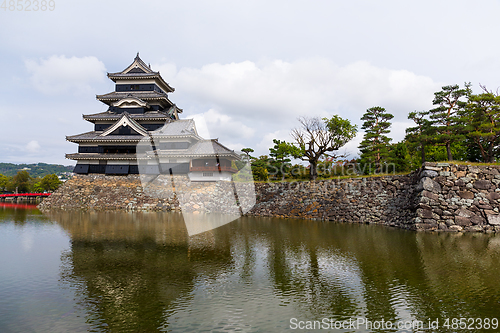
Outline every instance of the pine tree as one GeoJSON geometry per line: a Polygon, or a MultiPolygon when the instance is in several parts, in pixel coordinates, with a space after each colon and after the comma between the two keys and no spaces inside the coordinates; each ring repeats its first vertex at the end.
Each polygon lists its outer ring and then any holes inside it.
{"type": "Polygon", "coordinates": [[[421,155],[421,161],[422,165],[426,160],[425,153],[425,146],[432,142],[433,138],[431,134],[431,122],[426,117],[427,112],[419,112],[415,111],[409,113],[408,118],[414,121],[417,126],[408,128],[406,130],[406,138],[405,138],[408,143],[417,145],[420,147],[421,155]]]}
{"type": "Polygon", "coordinates": [[[250,154],[251,153],[255,151],[251,148],[244,148],[240,150],[247,155],[246,156],[247,161],[249,161],[253,159],[252,155],[251,157],[250,154]]]}
{"type": "Polygon", "coordinates": [[[466,98],[467,99],[471,92],[470,87],[470,83],[466,83],[465,88],[460,89],[459,85],[451,85],[442,87],[441,91],[434,93],[435,97],[433,101],[433,105],[437,105],[437,107],[428,111],[427,114],[431,123],[431,133],[435,144],[445,146],[446,148],[448,161],[452,161],[453,157],[451,151],[451,143],[464,139],[463,130],[464,124],[460,121],[459,112],[464,109],[467,104],[466,98]]]}
{"type": "Polygon", "coordinates": [[[291,161],[290,157],[296,156],[300,154],[300,149],[290,143],[276,139],[273,139],[274,147],[269,149],[270,152],[269,155],[271,158],[270,162],[272,169],[275,169],[271,173],[276,176],[281,176],[281,180],[284,181],[285,177],[291,167],[291,161]]]}
{"type": "Polygon", "coordinates": [[[469,96],[469,102],[462,114],[462,122],[466,123],[468,132],[467,135],[470,140],[475,143],[475,149],[480,151],[483,161],[489,163],[494,162],[496,157],[500,156],[500,96],[496,93],[489,91],[482,85],[483,93],[469,96]]]}
{"type": "Polygon", "coordinates": [[[361,163],[366,173],[371,173],[373,170],[372,166],[375,165],[374,172],[382,172],[382,163],[387,160],[389,153],[388,145],[391,139],[385,135],[389,133],[389,128],[391,125],[390,121],[393,117],[393,115],[386,112],[386,109],[378,106],[367,109],[361,120],[365,120],[361,128],[365,130],[363,140],[358,148],[361,150],[361,163]]]}

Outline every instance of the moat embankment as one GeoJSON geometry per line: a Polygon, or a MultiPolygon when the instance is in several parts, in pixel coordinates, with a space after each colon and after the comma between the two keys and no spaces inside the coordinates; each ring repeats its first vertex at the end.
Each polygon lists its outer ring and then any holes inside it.
{"type": "MultiPolygon", "coordinates": [[[[255,183],[256,205],[246,214],[251,215],[290,218],[321,219],[342,222],[383,224],[413,230],[474,231],[491,232],[500,231],[500,166],[473,166],[442,163],[426,163],[422,168],[408,175],[343,179],[333,179],[309,182],[255,183]]],[[[40,210],[93,210],[97,211],[116,210],[151,210],[156,211],[181,210],[195,212],[225,212],[232,204],[227,198],[227,192],[233,189],[230,183],[191,182],[185,177],[175,178],[176,189],[172,191],[169,175],[163,179],[164,185],[144,188],[139,176],[77,175],[68,181],[55,193],[40,204],[40,210]]],[[[249,186],[244,191],[253,191],[253,187],[249,186]]]]}

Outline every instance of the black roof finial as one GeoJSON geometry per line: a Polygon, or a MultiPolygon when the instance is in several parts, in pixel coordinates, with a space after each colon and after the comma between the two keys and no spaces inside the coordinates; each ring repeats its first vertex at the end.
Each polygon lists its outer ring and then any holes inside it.
{"type": "Polygon", "coordinates": [[[137,52],[136,58],[139,58],[139,52],[137,52]]]}

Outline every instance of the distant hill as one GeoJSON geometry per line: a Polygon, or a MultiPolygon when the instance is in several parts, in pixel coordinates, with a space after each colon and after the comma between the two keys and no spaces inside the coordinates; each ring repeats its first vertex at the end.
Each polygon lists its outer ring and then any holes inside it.
{"type": "Polygon", "coordinates": [[[75,166],[66,166],[54,164],[39,163],[35,164],[20,164],[4,163],[0,163],[0,174],[7,176],[14,176],[19,171],[26,168],[31,170],[25,170],[33,177],[42,177],[46,175],[53,174],[59,174],[65,172],[72,172],[75,166]]]}

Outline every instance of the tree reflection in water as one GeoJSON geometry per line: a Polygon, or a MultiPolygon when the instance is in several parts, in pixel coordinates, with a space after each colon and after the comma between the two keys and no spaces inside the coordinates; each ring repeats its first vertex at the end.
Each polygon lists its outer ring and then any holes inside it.
{"type": "Polygon", "coordinates": [[[62,257],[61,280],[78,294],[79,304],[88,313],[87,321],[99,330],[140,332],[144,331],[202,329],[281,330],[287,328],[291,317],[320,321],[324,317],[340,320],[357,317],[365,317],[371,320],[427,320],[431,318],[462,317],[478,318],[493,317],[500,312],[500,287],[496,280],[500,273],[500,238],[492,235],[446,234],[417,233],[376,226],[340,224],[321,222],[243,217],[232,224],[189,238],[181,215],[172,213],[62,213],[49,216],[66,230],[72,241],[71,250],[62,257]]]}
{"type": "Polygon", "coordinates": [[[0,223],[7,222],[13,222],[18,225],[22,225],[26,223],[31,217],[35,216],[36,218],[31,219],[33,222],[46,221],[48,220],[43,215],[36,207],[36,205],[28,204],[24,204],[8,203],[0,202],[0,223]]]}

